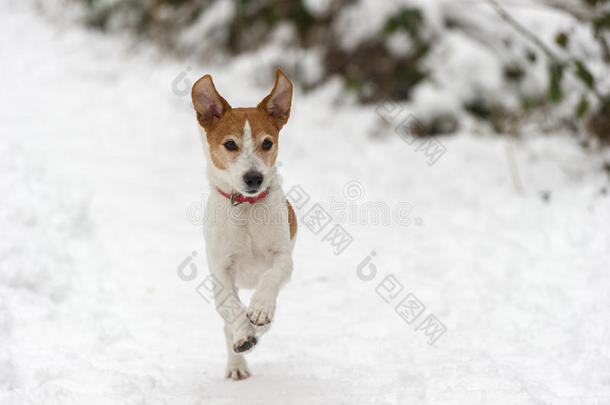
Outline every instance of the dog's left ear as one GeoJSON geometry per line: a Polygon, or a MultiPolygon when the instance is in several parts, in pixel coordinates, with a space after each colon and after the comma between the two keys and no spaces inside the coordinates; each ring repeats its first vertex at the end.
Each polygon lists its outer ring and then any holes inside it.
{"type": "Polygon", "coordinates": [[[278,68],[276,71],[276,79],[275,84],[270,94],[265,97],[257,107],[257,108],[262,110],[277,123],[280,128],[287,122],[290,114],[292,95],[293,87],[291,82],[285,74],[278,68]]]}

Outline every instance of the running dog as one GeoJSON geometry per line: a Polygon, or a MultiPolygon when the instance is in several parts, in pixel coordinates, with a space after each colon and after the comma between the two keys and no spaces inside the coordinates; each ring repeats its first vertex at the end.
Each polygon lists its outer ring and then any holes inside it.
{"type": "Polygon", "coordinates": [[[251,374],[244,355],[252,350],[273,321],[279,289],[288,281],[293,270],[292,254],[297,228],[296,217],[280,186],[275,166],[278,150],[279,132],[286,123],[290,114],[293,87],[291,82],[281,70],[277,68],[275,85],[270,93],[254,108],[233,108],[217,91],[210,75],[203,76],[193,85],[191,95],[202,137],[208,168],[207,172],[210,188],[204,225],[207,259],[214,284],[216,308],[223,319],[228,355],[226,377],[235,380],[247,379],[251,374]],[[247,309],[241,302],[238,293],[239,289],[255,289],[247,309]]]}

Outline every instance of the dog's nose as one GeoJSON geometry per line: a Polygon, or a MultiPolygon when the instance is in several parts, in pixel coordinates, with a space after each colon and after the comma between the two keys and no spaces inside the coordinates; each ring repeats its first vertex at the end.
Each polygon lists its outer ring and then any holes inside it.
{"type": "Polygon", "coordinates": [[[243,177],[244,182],[247,186],[248,190],[256,190],[259,188],[263,181],[263,175],[259,171],[251,170],[246,173],[243,177]]]}

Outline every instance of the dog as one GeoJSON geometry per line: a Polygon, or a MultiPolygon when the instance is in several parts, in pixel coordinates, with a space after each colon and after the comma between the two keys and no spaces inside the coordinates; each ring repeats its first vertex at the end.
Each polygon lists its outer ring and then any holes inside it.
{"type": "Polygon", "coordinates": [[[210,190],[204,222],[204,232],[208,265],[214,284],[215,306],[223,320],[228,355],[226,377],[235,380],[247,379],[251,374],[244,355],[253,350],[274,319],[277,298],[281,287],[290,279],[293,269],[292,252],[294,247],[297,225],[295,213],[281,189],[275,165],[278,153],[279,132],[288,120],[291,108],[293,87],[291,82],[281,70],[277,68],[275,84],[270,93],[254,108],[233,108],[217,91],[210,75],[203,76],[193,84],[191,95],[204,146],[210,190]],[[241,303],[238,293],[239,289],[254,289],[248,309],[241,303]]]}

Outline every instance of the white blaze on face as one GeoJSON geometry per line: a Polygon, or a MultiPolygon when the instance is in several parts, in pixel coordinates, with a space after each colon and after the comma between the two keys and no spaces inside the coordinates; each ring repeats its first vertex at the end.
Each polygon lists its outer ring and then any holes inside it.
{"type": "Polygon", "coordinates": [[[251,166],[254,166],[255,150],[254,139],[253,139],[251,127],[248,120],[246,118],[243,132],[242,143],[242,151],[239,159],[243,159],[245,163],[246,162],[251,164],[251,166]]]}
{"type": "Polygon", "coordinates": [[[225,171],[227,175],[226,180],[232,184],[235,189],[243,193],[245,192],[245,184],[243,180],[244,174],[251,170],[255,170],[261,172],[264,178],[262,188],[266,187],[268,180],[269,168],[265,165],[264,161],[256,152],[256,144],[249,121],[246,119],[244,126],[239,153],[239,155],[229,166],[225,171]]]}

